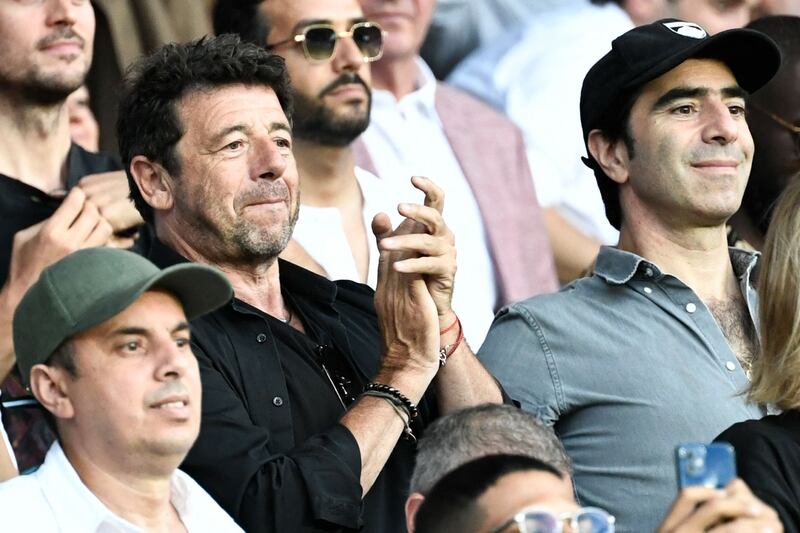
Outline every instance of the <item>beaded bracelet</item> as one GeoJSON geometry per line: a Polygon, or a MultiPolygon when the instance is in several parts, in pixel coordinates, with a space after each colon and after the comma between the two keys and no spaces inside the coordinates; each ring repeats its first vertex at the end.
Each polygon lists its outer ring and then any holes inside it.
{"type": "Polygon", "coordinates": [[[419,415],[417,406],[398,390],[388,385],[379,383],[371,382],[366,385],[364,392],[375,391],[389,395],[392,399],[393,403],[404,408],[409,413],[409,421],[412,420],[419,415]]]}
{"type": "Polygon", "coordinates": [[[459,327],[459,332],[456,340],[453,344],[446,345],[440,349],[439,354],[439,358],[440,368],[446,365],[447,360],[457,349],[461,343],[464,339],[464,335],[463,328],[460,322],[460,319],[457,318],[456,320],[459,327]]]}
{"type": "Polygon", "coordinates": [[[416,443],[416,438],[410,426],[410,422],[409,415],[404,405],[400,406],[395,403],[394,397],[389,394],[373,390],[364,391],[363,395],[377,397],[386,400],[395,411],[401,419],[404,425],[403,434],[404,439],[413,443],[416,443]]]}

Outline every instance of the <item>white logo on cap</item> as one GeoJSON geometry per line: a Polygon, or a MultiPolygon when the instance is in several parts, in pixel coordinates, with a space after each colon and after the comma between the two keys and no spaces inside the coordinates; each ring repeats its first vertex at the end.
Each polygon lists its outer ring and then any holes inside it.
{"type": "Polygon", "coordinates": [[[683,36],[698,39],[702,39],[708,36],[707,32],[702,27],[697,24],[689,22],[670,22],[664,24],[667,28],[676,33],[683,36]]]}

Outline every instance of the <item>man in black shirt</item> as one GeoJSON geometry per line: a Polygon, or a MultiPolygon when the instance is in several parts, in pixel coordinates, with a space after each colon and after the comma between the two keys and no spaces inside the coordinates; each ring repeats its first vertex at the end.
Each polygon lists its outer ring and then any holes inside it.
{"type": "MultiPolygon", "coordinates": [[[[107,155],[88,153],[70,141],[66,97],[83,84],[91,62],[95,23],[93,8],[88,0],[56,0],[44,2],[0,1],[0,173],[0,344],[0,383],[7,376],[15,361],[11,331],[11,318],[19,300],[45,267],[76,249],[107,244],[129,247],[132,243],[130,237],[113,239],[113,234],[136,226],[142,221],[128,199],[127,182],[119,164],[107,155]]],[[[39,463],[50,442],[35,444],[15,430],[29,422],[27,414],[18,419],[12,415],[8,421],[16,446],[20,467],[24,469],[39,463]]],[[[9,378],[4,385],[5,393],[18,394],[23,390],[9,378]]]]}
{"type": "Polygon", "coordinates": [[[351,281],[332,282],[276,257],[289,241],[298,210],[298,174],[292,150],[291,96],[283,60],[230,34],[182,45],[170,44],[138,63],[128,76],[120,108],[119,148],[132,182],[133,199],[145,219],[154,224],[158,239],[148,257],[160,266],[188,260],[212,264],[226,273],[234,288],[236,298],[227,306],[193,324],[193,345],[199,360],[203,385],[203,419],[200,437],[183,466],[250,532],[336,530],[405,531],[403,505],[414,452],[412,436],[440,412],[502,399],[501,389],[470,352],[450,303],[455,265],[454,237],[442,220],[443,193],[427,179],[416,177],[413,184],[427,195],[425,205],[401,205],[398,210],[407,219],[393,231],[385,213],[371,223],[381,251],[377,292],[351,281]]]}

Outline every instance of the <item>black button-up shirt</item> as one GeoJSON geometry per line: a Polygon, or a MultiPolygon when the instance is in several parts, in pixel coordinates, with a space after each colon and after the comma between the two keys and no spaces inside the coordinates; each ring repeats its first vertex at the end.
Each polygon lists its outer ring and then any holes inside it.
{"type": "MultiPolygon", "coordinates": [[[[4,283],[8,275],[12,247],[14,235],[19,231],[34,225],[50,217],[60,205],[63,198],[50,196],[46,192],[8,176],[0,174],[0,217],[3,221],[0,225],[0,284],[4,283]]],[[[112,157],[106,154],[89,152],[73,143],[68,154],[68,169],[66,183],[67,190],[77,185],[82,177],[92,174],[122,170],[121,164],[112,157]]]]}
{"type": "MultiPolygon", "coordinates": [[[[361,458],[356,439],[339,421],[345,409],[319,362],[321,352],[330,365],[350,373],[356,393],[377,373],[380,361],[380,339],[371,288],[348,281],[333,282],[287,262],[279,262],[282,289],[305,324],[306,336],[237,299],[220,309],[192,322],[193,347],[199,362],[203,387],[203,415],[200,436],[181,467],[196,479],[249,532],[349,531],[360,527],[369,532],[406,532],[403,508],[413,464],[414,446],[400,439],[383,470],[362,503],[360,482],[361,458]]],[[[186,260],[157,241],[148,256],[161,268],[186,260]]],[[[437,416],[432,387],[420,405],[421,425],[437,416]]]]}

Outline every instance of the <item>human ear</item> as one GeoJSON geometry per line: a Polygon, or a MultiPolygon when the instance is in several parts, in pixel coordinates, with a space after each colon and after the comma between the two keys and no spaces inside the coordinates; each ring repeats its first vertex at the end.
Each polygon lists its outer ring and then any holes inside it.
{"type": "Polygon", "coordinates": [[[620,139],[611,140],[603,131],[595,129],[590,132],[587,141],[589,152],[606,175],[615,182],[621,184],[627,181],[629,173],[628,168],[630,158],[624,140],[620,139]]]}
{"type": "Polygon", "coordinates": [[[30,386],[33,394],[39,402],[45,408],[57,418],[67,419],[74,417],[74,410],[66,383],[66,370],[57,367],[38,364],[33,366],[30,372],[30,386]]]}
{"type": "Polygon", "coordinates": [[[425,498],[420,492],[413,492],[408,497],[405,504],[405,511],[408,533],[414,533],[415,527],[415,516],[421,505],[424,502],[425,498]]]}
{"type": "Polygon", "coordinates": [[[150,161],[147,157],[140,155],[136,155],[132,160],[130,164],[130,171],[144,201],[155,210],[166,210],[171,209],[174,204],[173,184],[172,178],[166,170],[160,164],[150,161]]]}

